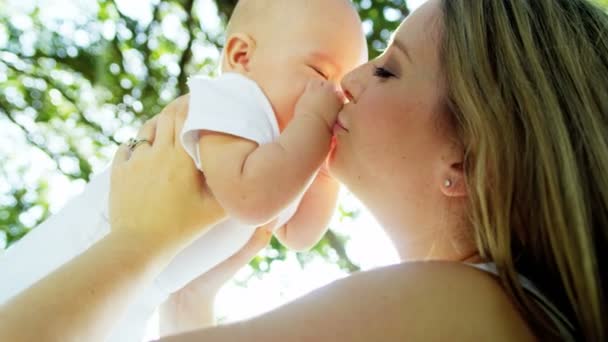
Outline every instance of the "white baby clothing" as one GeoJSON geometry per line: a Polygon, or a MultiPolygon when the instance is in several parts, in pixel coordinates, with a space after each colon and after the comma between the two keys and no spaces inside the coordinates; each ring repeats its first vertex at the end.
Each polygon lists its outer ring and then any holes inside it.
{"type": "MultiPolygon", "coordinates": [[[[110,169],[92,179],[83,192],[68,202],[65,207],[33,230],[20,241],[0,255],[0,305],[81,253],[105,236],[110,230],[108,222],[108,198],[110,187],[110,169]]],[[[189,81],[190,93],[189,112],[183,128],[181,138],[183,146],[200,170],[201,164],[198,152],[198,139],[200,131],[214,131],[233,135],[253,141],[261,145],[275,141],[280,133],[273,109],[267,98],[255,82],[239,74],[227,73],[215,79],[199,76],[192,77],[189,81]]],[[[141,340],[148,320],[156,307],[172,293],[181,288],[189,282],[238,251],[251,237],[256,227],[244,225],[230,218],[211,229],[180,253],[158,277],[152,285],[144,289],[132,303],[124,317],[111,333],[107,341],[136,342],[141,340]]],[[[295,212],[301,198],[299,198],[281,213],[277,221],[277,228],[287,222],[295,212]]]]}

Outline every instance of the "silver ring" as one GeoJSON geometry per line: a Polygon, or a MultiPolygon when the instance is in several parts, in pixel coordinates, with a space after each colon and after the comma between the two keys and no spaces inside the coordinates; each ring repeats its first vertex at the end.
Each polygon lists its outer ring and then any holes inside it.
{"type": "Polygon", "coordinates": [[[136,148],[142,144],[146,143],[151,145],[151,143],[150,141],[146,139],[130,138],[127,142],[127,146],[132,153],[136,148]]]}

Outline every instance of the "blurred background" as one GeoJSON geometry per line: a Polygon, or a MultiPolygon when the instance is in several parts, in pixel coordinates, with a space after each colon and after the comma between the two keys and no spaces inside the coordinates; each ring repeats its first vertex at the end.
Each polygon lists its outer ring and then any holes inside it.
{"type": "MultiPolygon", "coordinates": [[[[134,135],[141,123],[157,113],[174,98],[187,92],[186,79],[193,74],[215,75],[224,38],[223,31],[237,0],[0,0],[0,254],[81,191],[89,179],[107,166],[117,146],[134,135]]],[[[238,273],[234,281],[222,290],[216,304],[219,321],[236,320],[263,312],[350,273],[396,262],[396,253],[373,219],[350,194],[343,190],[339,206],[327,234],[313,250],[303,253],[289,252],[275,240],[246,267],[238,273]]],[[[425,0],[353,0],[362,18],[372,59],[382,52],[393,31],[404,17],[425,0]]],[[[156,335],[156,323],[152,319],[149,338],[156,335]]],[[[607,5],[608,0],[597,0],[607,5]]]]}

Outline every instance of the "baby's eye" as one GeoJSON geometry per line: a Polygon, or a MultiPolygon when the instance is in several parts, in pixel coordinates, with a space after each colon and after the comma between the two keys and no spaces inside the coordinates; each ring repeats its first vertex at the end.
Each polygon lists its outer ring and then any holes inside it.
{"type": "Polygon", "coordinates": [[[312,69],[318,74],[326,80],[330,79],[329,78],[326,74],[321,71],[320,69],[313,66],[310,66],[311,70],[312,69]]]}
{"type": "Polygon", "coordinates": [[[395,75],[386,69],[382,67],[375,67],[374,70],[374,76],[384,79],[389,79],[387,78],[395,77],[395,75]]]}

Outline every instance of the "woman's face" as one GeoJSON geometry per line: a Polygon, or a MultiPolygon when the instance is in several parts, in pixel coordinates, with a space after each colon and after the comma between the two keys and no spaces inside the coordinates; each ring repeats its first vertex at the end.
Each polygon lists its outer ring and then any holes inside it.
{"type": "Polygon", "coordinates": [[[438,1],[429,1],[408,17],[395,33],[394,40],[380,57],[356,69],[344,77],[342,87],[350,101],[339,115],[334,131],[336,147],[330,158],[330,168],[332,173],[367,205],[383,225],[397,223],[386,219],[391,211],[401,212],[406,219],[396,219],[400,224],[425,225],[419,211],[428,210],[441,194],[441,189],[450,173],[450,169],[459,162],[458,147],[454,135],[442,119],[446,117],[443,102],[445,85],[441,75],[439,50],[442,20],[438,1]]]}

